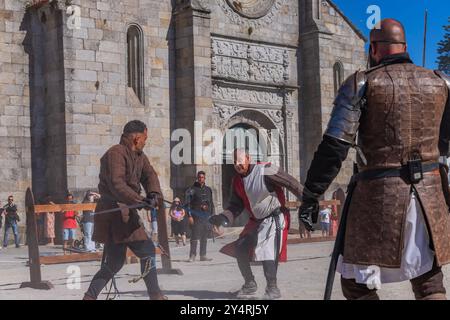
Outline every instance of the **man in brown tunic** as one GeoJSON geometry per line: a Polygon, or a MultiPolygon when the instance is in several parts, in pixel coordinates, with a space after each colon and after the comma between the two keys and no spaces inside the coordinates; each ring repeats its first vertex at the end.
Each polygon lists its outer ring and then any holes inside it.
{"type": "Polygon", "coordinates": [[[114,208],[122,208],[122,210],[114,213],[106,213],[95,215],[93,240],[105,244],[104,257],[100,271],[95,275],[85,295],[85,299],[96,299],[101,291],[112,278],[122,267],[126,258],[126,251],[129,247],[141,260],[141,269],[150,299],[167,299],[161,292],[158,284],[155,260],[155,248],[153,243],[146,233],[141,220],[136,210],[130,210],[124,207],[140,203],[147,204],[148,208],[156,207],[162,199],[160,185],[157,175],[143,151],[147,138],[147,129],[145,124],[135,119],[125,125],[120,143],[110,148],[101,159],[100,168],[100,181],[98,186],[101,197],[96,209],[96,212],[114,208]],[[140,196],[141,184],[145,190],[147,197],[140,196]]]}
{"type": "Polygon", "coordinates": [[[341,226],[345,232],[345,239],[338,264],[344,296],[348,299],[379,299],[376,291],[382,283],[410,280],[416,299],[446,299],[441,266],[450,263],[450,217],[444,194],[448,191],[448,183],[439,163],[439,156],[448,156],[450,133],[450,101],[449,97],[450,79],[442,73],[425,69],[414,65],[408,56],[404,29],[401,23],[392,19],[381,20],[380,28],[372,30],[370,37],[370,54],[371,68],[363,72],[357,72],[349,77],[339,91],[327,130],[310,166],[303,194],[303,203],[300,209],[300,219],[311,229],[310,217],[316,217],[318,210],[318,199],[327,189],[338,173],[351,147],[357,147],[358,174],[354,175],[349,186],[346,224],[341,226]]]}

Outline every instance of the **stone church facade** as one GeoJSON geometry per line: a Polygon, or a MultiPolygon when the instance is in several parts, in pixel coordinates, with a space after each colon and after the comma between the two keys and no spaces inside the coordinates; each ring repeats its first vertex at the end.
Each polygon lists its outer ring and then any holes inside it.
{"type": "MultiPolygon", "coordinates": [[[[212,186],[218,210],[226,204],[232,172],[229,166],[220,164],[212,165],[199,161],[189,164],[176,165],[171,162],[171,151],[178,141],[170,141],[175,129],[186,129],[193,137],[199,123],[203,132],[209,129],[246,131],[253,129],[277,130],[277,135],[269,135],[269,139],[276,139],[280,148],[268,151],[274,160],[295,177],[305,180],[307,169],[327,123],[338,86],[348,75],[365,66],[364,37],[331,0],[121,0],[106,1],[84,0],[60,1],[38,1],[34,4],[16,0],[0,0],[0,180],[0,201],[13,193],[24,214],[24,194],[27,187],[32,187],[37,199],[49,194],[61,200],[68,189],[80,196],[87,190],[97,188],[100,156],[112,145],[118,143],[123,125],[131,119],[141,119],[149,126],[149,141],[146,152],[159,175],[166,199],[181,194],[194,180],[199,169],[206,171],[208,184],[212,186]]],[[[348,160],[330,192],[346,184],[351,174],[352,163],[348,160]]],[[[193,161],[196,149],[193,144],[190,150],[193,161]]],[[[226,150],[220,157],[229,158],[226,150]]]]}

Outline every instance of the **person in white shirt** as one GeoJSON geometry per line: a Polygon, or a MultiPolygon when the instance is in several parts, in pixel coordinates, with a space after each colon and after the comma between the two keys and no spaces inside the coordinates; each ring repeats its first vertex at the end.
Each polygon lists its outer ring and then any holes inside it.
{"type": "Polygon", "coordinates": [[[322,235],[324,237],[328,236],[329,235],[330,219],[331,214],[332,210],[331,211],[331,206],[328,206],[321,210],[319,214],[321,223],[322,235]]]}

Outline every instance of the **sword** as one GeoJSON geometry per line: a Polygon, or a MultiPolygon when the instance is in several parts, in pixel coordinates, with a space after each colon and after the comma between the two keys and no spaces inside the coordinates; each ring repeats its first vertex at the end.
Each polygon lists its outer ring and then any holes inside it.
{"type": "Polygon", "coordinates": [[[352,179],[348,186],[348,190],[347,195],[342,212],[337,234],[328,272],[326,286],[324,296],[324,300],[330,300],[332,292],[338,260],[340,255],[343,253],[345,236],[345,230],[347,222],[347,218],[352,195],[353,191],[356,186],[356,182],[352,179]]]}
{"type": "Polygon", "coordinates": [[[140,203],[138,204],[137,204],[126,206],[106,210],[98,212],[95,212],[95,214],[99,214],[110,213],[120,211],[124,209],[141,209],[148,206],[148,204],[146,203],[140,203]]]}
{"type": "MultiPolygon", "coordinates": [[[[131,205],[105,210],[99,212],[95,212],[94,214],[98,214],[111,213],[123,210],[124,209],[141,209],[146,207],[149,205],[146,203],[139,203],[137,204],[131,205]]],[[[190,212],[197,216],[204,217],[210,216],[206,213],[191,209],[190,212]]],[[[162,200],[166,203],[171,205],[174,203],[166,200],[162,200]]],[[[183,207],[185,209],[186,209],[184,205],[183,207]]]]}

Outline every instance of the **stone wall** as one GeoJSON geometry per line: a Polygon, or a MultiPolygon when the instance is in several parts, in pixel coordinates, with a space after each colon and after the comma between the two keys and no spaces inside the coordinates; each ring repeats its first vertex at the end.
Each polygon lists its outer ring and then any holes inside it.
{"type": "MultiPolygon", "coordinates": [[[[169,30],[171,15],[171,5],[169,1],[144,0],[114,1],[74,0],[72,4],[81,7],[81,29],[64,28],[64,59],[66,101],[67,183],[69,189],[79,192],[98,187],[99,159],[109,147],[119,142],[123,127],[129,120],[140,119],[149,126],[149,139],[145,151],[159,175],[164,194],[170,198],[170,130],[169,59],[169,30]],[[145,97],[143,105],[127,84],[127,29],[133,23],[143,30],[144,83],[145,97]]],[[[70,18],[65,16],[66,24],[70,18]]]]}
{"type": "Polygon", "coordinates": [[[2,205],[6,204],[8,195],[12,193],[19,208],[19,213],[24,224],[24,199],[26,187],[31,187],[31,152],[30,129],[30,116],[29,59],[24,43],[26,35],[27,22],[25,18],[25,10],[22,2],[17,0],[0,0],[0,182],[0,199],[2,205]]]}
{"type": "MultiPolygon", "coordinates": [[[[334,90],[334,81],[333,68],[336,62],[342,63],[344,70],[344,79],[359,69],[365,69],[365,57],[364,48],[365,40],[360,31],[355,28],[335,5],[332,1],[316,0],[305,0],[300,3],[305,8],[302,12],[300,33],[301,63],[300,73],[302,92],[302,105],[300,109],[302,130],[301,153],[302,168],[308,168],[328,123],[332,109],[335,95],[334,90]]],[[[345,188],[352,174],[355,152],[352,150],[339,175],[330,187],[325,196],[327,199],[331,198],[332,193],[339,188],[345,188]]],[[[306,180],[307,169],[301,171],[302,181],[306,180]]]]}
{"type": "MultiPolygon", "coordinates": [[[[206,170],[219,210],[222,205],[223,168],[219,165],[209,165],[200,161],[193,165],[175,166],[170,162],[171,132],[178,128],[186,128],[194,136],[194,121],[202,121],[203,129],[218,128],[223,131],[239,123],[270,129],[280,129],[283,160],[280,165],[288,169],[289,173],[304,180],[309,164],[325,129],[329,117],[334,96],[333,81],[333,65],[337,60],[343,64],[346,77],[365,64],[364,40],[331,1],[313,0],[283,0],[263,1],[264,5],[244,7],[241,13],[229,0],[126,0],[122,1],[72,0],[71,5],[79,8],[80,28],[69,28],[75,16],[68,14],[66,1],[56,1],[25,14],[23,1],[0,0],[0,163],[0,200],[4,200],[12,192],[22,210],[25,190],[31,185],[39,197],[49,193],[61,198],[68,188],[80,197],[85,190],[97,188],[100,156],[112,145],[118,143],[124,124],[131,119],[140,119],[147,123],[150,135],[146,152],[159,175],[165,196],[170,199],[174,193],[181,195],[186,187],[192,183],[198,170],[206,170]],[[133,24],[138,25],[143,34],[144,84],[145,97],[142,104],[127,83],[127,28],[133,24]]],[[[351,173],[350,160],[330,190],[345,185],[351,173]]],[[[69,11],[77,13],[72,6],[69,11]]]]}
{"type": "Polygon", "coordinates": [[[67,188],[66,171],[65,106],[64,77],[63,40],[62,34],[63,28],[62,12],[53,6],[46,6],[42,8],[30,8],[27,14],[28,18],[27,39],[29,39],[30,97],[31,131],[32,179],[32,185],[35,201],[39,202],[47,195],[52,195],[55,202],[64,199],[67,188]]]}
{"type": "MultiPolygon", "coordinates": [[[[322,1],[321,6],[322,20],[324,25],[332,34],[331,40],[327,37],[322,37],[319,45],[320,57],[321,95],[322,103],[322,130],[325,131],[331,114],[334,97],[334,86],[333,67],[336,62],[341,62],[344,68],[344,80],[358,70],[364,70],[366,66],[365,44],[365,40],[359,30],[356,30],[344,17],[338,7],[331,1],[322,1]]],[[[355,151],[352,149],[347,161],[344,163],[340,173],[331,186],[326,196],[327,198],[331,198],[331,194],[340,187],[345,189],[353,172],[353,164],[355,157],[355,151]]]]}

